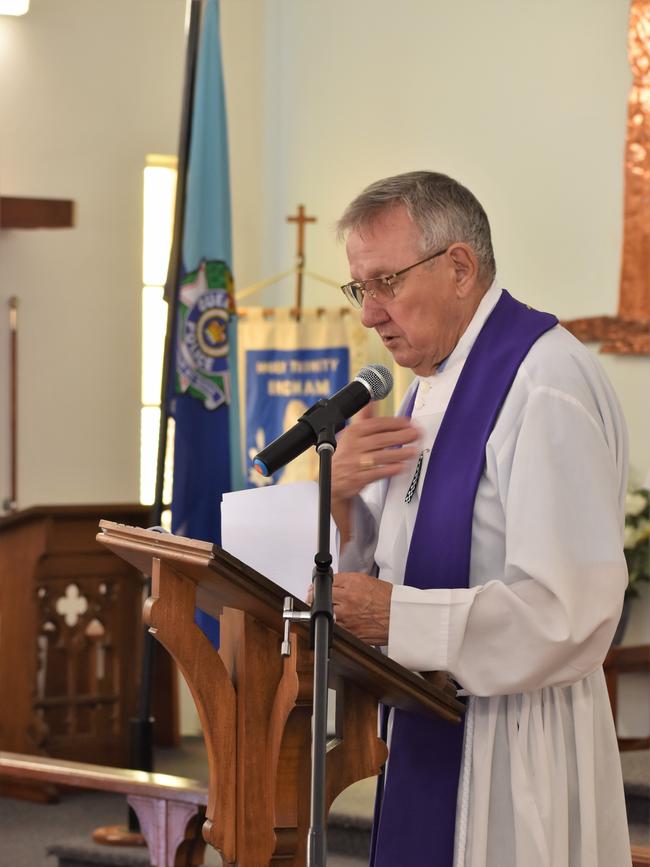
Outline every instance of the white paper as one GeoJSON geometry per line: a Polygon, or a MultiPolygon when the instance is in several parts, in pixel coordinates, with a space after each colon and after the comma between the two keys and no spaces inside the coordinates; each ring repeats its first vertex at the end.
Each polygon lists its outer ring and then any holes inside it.
{"type": "MultiPolygon", "coordinates": [[[[318,485],[314,482],[296,482],[234,492],[224,494],[222,501],[222,546],[226,551],[267,577],[296,597],[304,601],[310,584],[317,546],[318,520],[318,485]]],[[[338,530],[330,517],[330,534],[334,573],[338,568],[338,530]]]]}

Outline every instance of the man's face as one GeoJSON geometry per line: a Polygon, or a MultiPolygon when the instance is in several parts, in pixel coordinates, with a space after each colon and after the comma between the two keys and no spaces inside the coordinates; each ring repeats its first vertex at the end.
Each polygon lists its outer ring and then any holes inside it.
{"type": "MultiPolygon", "coordinates": [[[[451,251],[430,262],[420,265],[398,279],[394,298],[381,304],[365,293],[360,319],[365,327],[374,328],[397,363],[424,377],[433,374],[439,363],[451,353],[471,318],[459,287],[459,272],[451,251]]],[[[411,220],[404,206],[398,206],[379,215],[370,226],[350,233],[347,242],[347,252],[352,279],[360,281],[387,275],[413,264],[426,255],[422,248],[419,230],[411,220]]]]}

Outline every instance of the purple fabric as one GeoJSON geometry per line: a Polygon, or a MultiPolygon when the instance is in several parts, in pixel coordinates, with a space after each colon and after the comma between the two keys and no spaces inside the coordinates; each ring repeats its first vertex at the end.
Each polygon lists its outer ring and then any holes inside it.
{"type": "MultiPolygon", "coordinates": [[[[558,322],[554,316],[530,309],[504,291],[477,338],[466,361],[446,411],[431,454],[423,486],[405,571],[405,584],[423,589],[468,587],[474,501],[485,462],[485,446],[522,360],[536,340],[558,322]]],[[[379,780],[370,867],[452,867],[453,861],[457,791],[463,744],[464,726],[395,709],[390,754],[390,770],[383,795],[379,780]]],[[[412,413],[413,399],[406,415],[412,413]]]]}

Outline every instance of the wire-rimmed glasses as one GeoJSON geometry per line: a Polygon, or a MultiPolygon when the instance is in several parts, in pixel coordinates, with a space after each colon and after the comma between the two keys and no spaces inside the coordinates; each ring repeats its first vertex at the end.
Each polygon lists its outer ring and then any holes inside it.
{"type": "Polygon", "coordinates": [[[343,293],[353,306],[361,308],[365,294],[369,294],[371,298],[381,304],[389,303],[395,296],[396,282],[398,278],[417,266],[434,259],[446,253],[449,246],[409,266],[391,274],[360,281],[351,281],[341,286],[343,293]]]}

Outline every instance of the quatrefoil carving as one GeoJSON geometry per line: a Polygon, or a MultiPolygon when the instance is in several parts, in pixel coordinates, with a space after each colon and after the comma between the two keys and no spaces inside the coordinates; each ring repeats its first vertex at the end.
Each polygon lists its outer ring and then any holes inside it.
{"type": "Polygon", "coordinates": [[[88,602],[86,598],[80,594],[78,586],[72,583],[66,587],[65,595],[60,597],[56,603],[56,612],[64,617],[67,626],[71,627],[75,626],[79,619],[79,616],[86,612],[88,608],[88,602]]]}

